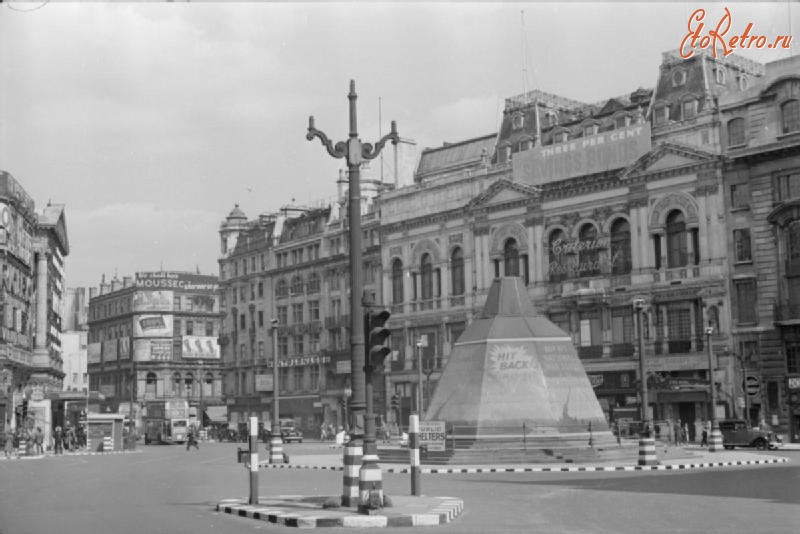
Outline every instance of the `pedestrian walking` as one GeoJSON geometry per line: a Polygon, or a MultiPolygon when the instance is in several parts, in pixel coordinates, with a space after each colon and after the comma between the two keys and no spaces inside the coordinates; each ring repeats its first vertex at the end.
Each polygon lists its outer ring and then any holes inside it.
{"type": "Polygon", "coordinates": [[[5,457],[9,459],[14,451],[14,446],[15,434],[13,429],[11,428],[9,419],[6,423],[4,435],[5,441],[4,449],[5,457]]]}
{"type": "Polygon", "coordinates": [[[44,437],[42,431],[40,427],[36,427],[34,434],[34,440],[35,452],[38,456],[44,453],[43,445],[43,441],[44,437]]]}
{"type": "Polygon", "coordinates": [[[54,433],[54,455],[63,454],[63,440],[64,436],[63,435],[61,426],[56,426],[54,433]]]}
{"type": "Polygon", "coordinates": [[[675,421],[673,431],[674,437],[674,441],[676,446],[681,444],[681,438],[682,430],[679,419],[675,421]]]}
{"type": "Polygon", "coordinates": [[[702,427],[701,440],[701,446],[705,446],[704,447],[708,446],[708,428],[706,422],[702,421],[701,422],[702,427]]]}
{"type": "Polygon", "coordinates": [[[190,428],[187,435],[187,443],[186,450],[189,451],[190,447],[193,446],[199,451],[199,446],[198,442],[196,438],[195,431],[191,428],[190,428]]]}
{"type": "Polygon", "coordinates": [[[684,445],[688,443],[689,437],[689,430],[688,423],[684,422],[683,426],[682,427],[682,441],[684,445]]]}

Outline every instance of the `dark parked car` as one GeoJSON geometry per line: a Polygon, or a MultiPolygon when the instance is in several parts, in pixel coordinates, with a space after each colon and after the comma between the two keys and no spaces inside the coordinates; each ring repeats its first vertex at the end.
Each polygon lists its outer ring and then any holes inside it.
{"type": "Polygon", "coordinates": [[[303,434],[296,426],[294,420],[290,419],[280,419],[281,438],[284,443],[295,442],[301,443],[303,439],[303,434]]]}
{"type": "Polygon", "coordinates": [[[736,447],[752,447],[763,450],[776,448],[776,438],[772,433],[755,428],[749,427],[746,421],[737,419],[727,419],[719,421],[719,427],[722,434],[724,448],[729,449],[736,447]]]}

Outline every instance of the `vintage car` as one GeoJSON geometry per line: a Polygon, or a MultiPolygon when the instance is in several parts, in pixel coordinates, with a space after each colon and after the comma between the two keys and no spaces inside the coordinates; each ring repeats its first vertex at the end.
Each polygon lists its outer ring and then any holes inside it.
{"type": "Polygon", "coordinates": [[[761,430],[757,428],[749,427],[745,420],[735,419],[719,420],[719,427],[722,435],[724,448],[729,449],[736,447],[752,447],[760,450],[773,449],[777,447],[775,436],[770,432],[761,430]]]}
{"type": "Polygon", "coordinates": [[[303,434],[296,426],[295,420],[289,419],[280,419],[281,438],[284,443],[295,442],[302,443],[303,439],[303,434]]]}

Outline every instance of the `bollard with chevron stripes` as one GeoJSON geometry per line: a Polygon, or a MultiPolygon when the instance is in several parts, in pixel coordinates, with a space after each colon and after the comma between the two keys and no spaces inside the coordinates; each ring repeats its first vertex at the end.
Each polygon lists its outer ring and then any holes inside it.
{"type": "Polygon", "coordinates": [[[359,488],[359,477],[363,451],[362,446],[355,438],[351,437],[348,442],[344,444],[343,461],[343,481],[342,506],[358,506],[360,501],[359,488]]]}
{"type": "Polygon", "coordinates": [[[712,424],[711,431],[708,440],[708,452],[718,452],[723,450],[723,438],[718,423],[715,418],[712,424]]]}
{"type": "Polygon", "coordinates": [[[421,473],[419,443],[419,415],[415,414],[410,416],[409,425],[409,439],[408,443],[410,459],[411,479],[411,494],[417,496],[421,496],[421,473]]]}
{"type": "Polygon", "coordinates": [[[250,463],[250,487],[249,504],[253,505],[258,503],[259,499],[258,492],[258,471],[259,467],[258,454],[258,417],[250,417],[249,422],[249,441],[250,463]]]}
{"type": "Polygon", "coordinates": [[[641,433],[639,441],[639,453],[638,466],[658,465],[659,463],[656,455],[655,444],[655,440],[651,431],[646,427],[641,433]]]}

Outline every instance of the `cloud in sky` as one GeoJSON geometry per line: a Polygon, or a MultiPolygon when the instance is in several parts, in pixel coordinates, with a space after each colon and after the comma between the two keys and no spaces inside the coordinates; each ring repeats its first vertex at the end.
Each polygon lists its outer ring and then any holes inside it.
{"type": "MultiPolygon", "coordinates": [[[[218,225],[237,201],[250,218],[292,202],[305,203],[335,195],[340,160],[331,159],[319,143],[305,140],[309,114],[335,142],[348,137],[348,80],[357,82],[359,133],[364,141],[375,141],[396,120],[400,134],[423,147],[494,133],[504,98],[535,88],[590,103],[655,84],[662,52],[677,48],[694,5],[679,3],[494,2],[280,3],[165,2],[121,3],[54,2],[24,14],[0,4],[0,167],[15,176],[41,207],[49,200],[66,205],[72,254],[67,258],[68,285],[95,285],[101,274],[119,269],[120,276],[164,264],[165,268],[216,271],[218,225]]],[[[800,26],[800,8],[779,3],[737,4],[729,5],[737,30],[752,21],[757,32],[775,36],[800,26]]],[[[746,50],[741,53],[764,62],[786,56],[786,51],[746,50]]],[[[725,4],[709,4],[707,21],[717,21],[725,4]]]]}

